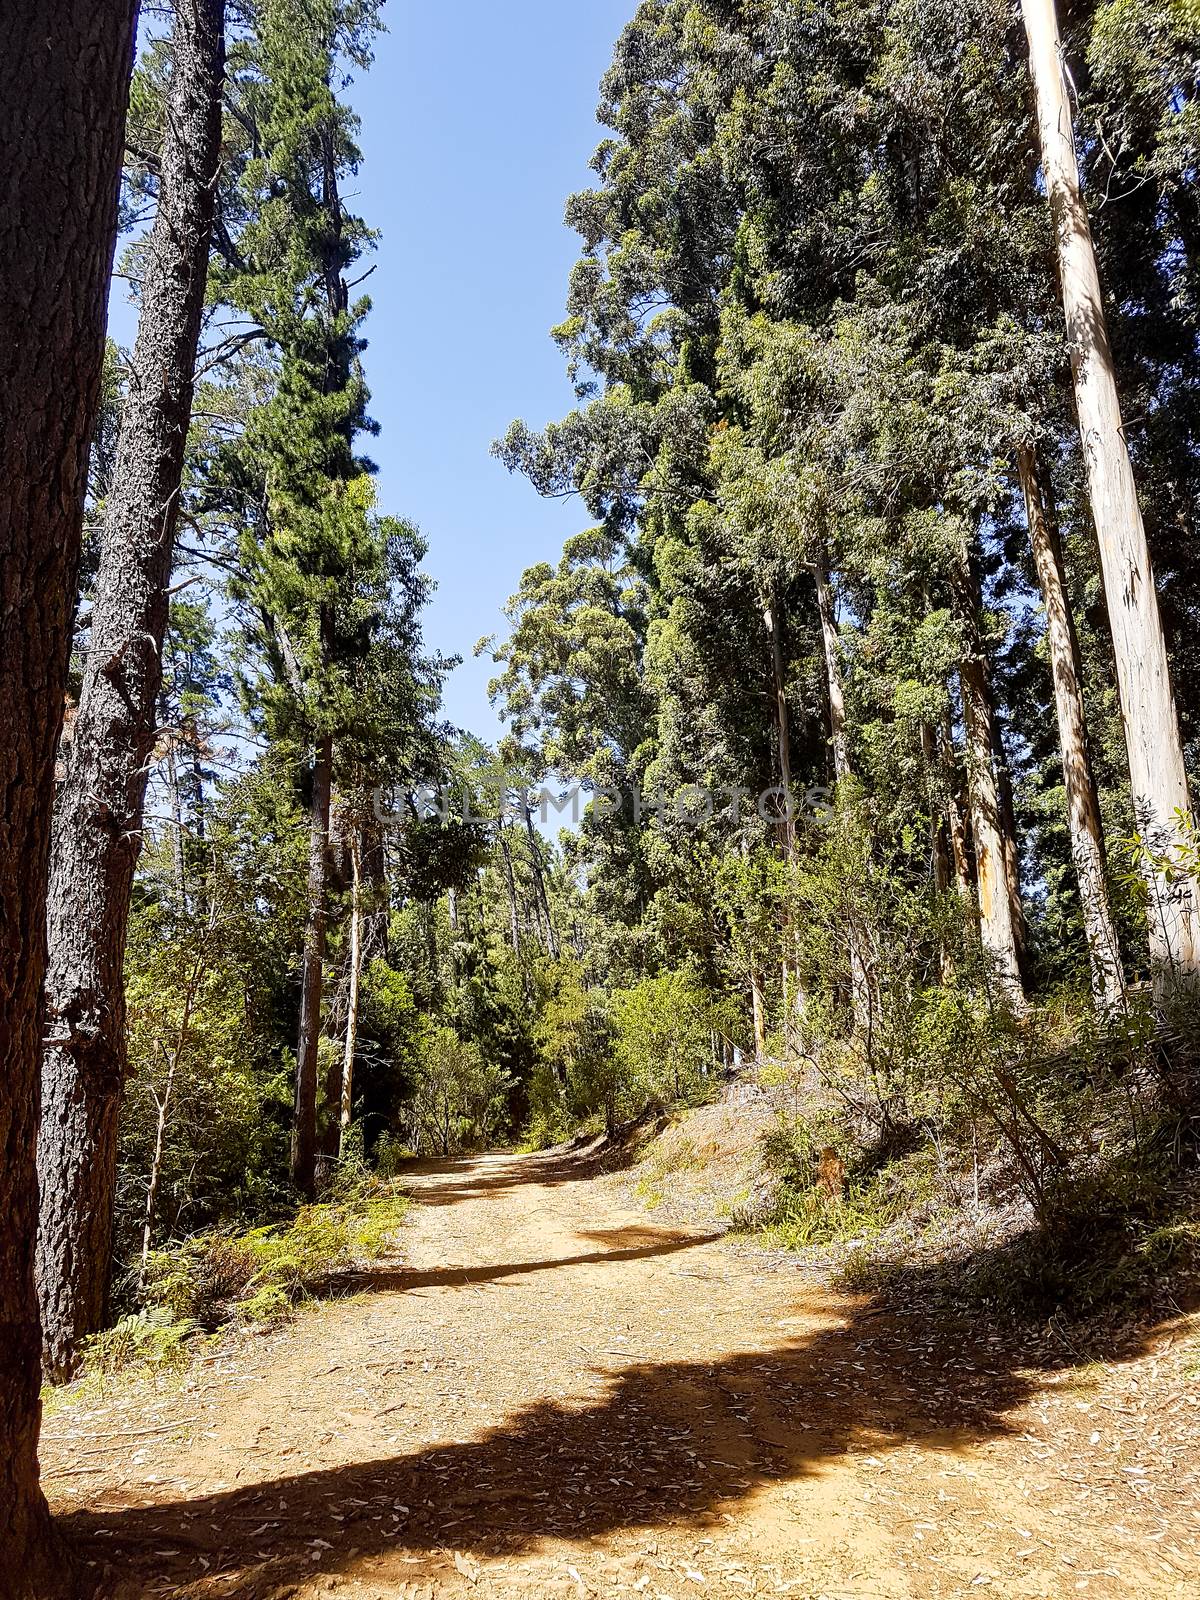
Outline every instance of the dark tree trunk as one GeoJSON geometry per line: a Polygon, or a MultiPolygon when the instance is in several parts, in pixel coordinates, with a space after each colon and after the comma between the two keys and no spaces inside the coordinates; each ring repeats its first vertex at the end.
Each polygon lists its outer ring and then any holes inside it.
{"type": "Polygon", "coordinates": [[[326,899],[333,756],[332,738],[326,735],[317,744],[312,793],[306,927],[302,969],[302,986],[295,1089],[295,1113],[291,1158],[292,1177],[298,1189],[309,1198],[316,1193],[316,1158],[318,1063],[327,925],[326,899]]]}
{"type": "Polygon", "coordinates": [[[154,740],[177,510],[191,410],[195,359],[204,302],[220,137],[223,66],[223,0],[180,0],[176,7],[158,206],[147,257],[140,319],[105,528],[88,657],[67,767],[55,815],[47,911],[48,957],[46,992],[48,1042],[42,1069],[43,1121],[38,1149],[42,1202],[38,1263],[46,1372],[59,1379],[74,1371],[80,1339],[103,1325],[109,1286],[118,1116],[125,1067],[123,963],[133,872],[140,852],[146,775],[154,740]]]}
{"type": "Polygon", "coordinates": [[[0,57],[0,146],[4,152],[0,200],[0,892],[0,1354],[0,1600],[37,1600],[84,1593],[53,1538],[38,1480],[40,1333],[34,1270],[37,1223],[36,1149],[42,1021],[39,997],[45,966],[45,900],[55,763],[62,719],[89,443],[99,400],[107,285],[111,266],[135,15],[134,0],[15,0],[5,8],[5,45],[0,57]]]}
{"type": "Polygon", "coordinates": [[[523,808],[530,851],[537,903],[545,920],[549,952],[552,958],[557,961],[561,952],[549,902],[541,853],[533,823],[532,813],[527,803],[523,808]]]}
{"type": "Polygon", "coordinates": [[[514,953],[520,953],[520,925],[511,851],[502,815],[499,822],[499,837],[502,853],[509,910],[510,942],[514,953]]]}

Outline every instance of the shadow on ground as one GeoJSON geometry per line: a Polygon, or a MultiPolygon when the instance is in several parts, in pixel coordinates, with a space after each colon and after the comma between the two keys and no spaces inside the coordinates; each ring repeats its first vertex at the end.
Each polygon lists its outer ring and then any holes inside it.
{"type": "MultiPolygon", "coordinates": [[[[845,1314],[841,1324],[710,1362],[634,1362],[618,1372],[605,1368],[606,1392],[596,1404],[543,1401],[512,1413],[502,1425],[464,1441],[435,1443],[408,1453],[130,1508],[79,1513],[65,1523],[89,1560],[108,1569],[108,1595],[216,1593],[242,1600],[289,1592],[288,1584],[357,1570],[369,1557],[459,1549],[479,1558],[520,1556],[545,1538],[588,1539],[625,1527],[709,1526],[770,1480],[801,1480],[849,1453],[880,1455],[909,1444],[949,1453],[1020,1430],[1009,1417],[1042,1386],[1038,1371],[1142,1355],[1158,1332],[1150,1329],[1103,1350],[995,1323],[920,1310],[921,1277],[914,1273],[907,1303],[902,1272],[891,1277],[887,1301],[822,1306],[845,1314]]],[[[701,1241],[639,1228],[591,1236],[618,1247],[576,1260],[631,1259],[688,1247],[701,1241]]],[[[398,1282],[470,1282],[571,1264],[565,1260],[398,1276],[398,1282]]],[[[548,1181],[544,1165],[534,1163],[482,1175],[473,1188],[548,1181]]],[[[812,1308],[798,1303],[797,1314],[812,1323],[812,1308]]]]}
{"type": "Polygon", "coordinates": [[[468,1267],[456,1266],[425,1270],[402,1267],[383,1267],[356,1271],[345,1280],[355,1291],[382,1292],[410,1292],[435,1287],[455,1287],[497,1282],[514,1277],[567,1267],[648,1259],[687,1250],[722,1238],[723,1232],[698,1233],[679,1230],[633,1228],[582,1232],[577,1237],[600,1244],[610,1244],[612,1248],[568,1256],[513,1263],[489,1264],[468,1267]]]}

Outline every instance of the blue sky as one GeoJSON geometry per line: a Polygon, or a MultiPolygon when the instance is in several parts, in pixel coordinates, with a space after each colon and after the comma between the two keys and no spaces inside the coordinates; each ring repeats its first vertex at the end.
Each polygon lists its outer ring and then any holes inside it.
{"type": "Polygon", "coordinates": [[[499,730],[485,694],[492,664],[471,654],[477,639],[504,627],[501,609],[529,563],[556,557],[565,538],[587,522],[580,502],[541,501],[523,478],[511,478],[487,448],[517,415],[536,425],[569,411],[574,396],[549,328],[562,318],[567,278],[580,242],[562,223],[565,196],[593,181],[586,165],[602,133],[595,120],[600,78],[636,0],[460,0],[456,6],[390,1],[373,68],[351,93],[362,121],[363,165],[354,209],[383,232],[376,269],[367,286],[373,300],[366,365],[373,413],[383,430],[375,447],[382,507],[418,522],[430,545],[426,566],[439,585],[426,622],[430,646],[465,659],[446,687],[446,716],[489,739],[499,730]]]}
{"type": "MultiPolygon", "coordinates": [[[[565,538],[587,524],[580,502],[545,502],[489,455],[490,444],[518,415],[535,426],[562,415],[575,403],[561,355],[548,332],[563,316],[568,275],[581,241],[562,224],[566,196],[594,180],[587,163],[603,132],[595,120],[599,81],[635,0],[459,0],[455,6],[388,0],[374,66],[349,94],[362,122],[363,167],[345,192],[346,203],[382,235],[366,291],[373,301],[365,366],[381,436],[366,446],[379,465],[380,510],[416,521],[430,544],[426,567],[439,585],[425,623],[430,648],[464,660],[447,682],[444,709],[449,719],[491,741],[501,728],[486,698],[492,663],[471,653],[478,638],[504,630],[503,605],[530,563],[556,557],[565,538]]],[[[121,344],[133,345],[137,314],[116,282],[109,330],[121,344]]]]}
{"type": "Polygon", "coordinates": [[[390,0],[373,69],[351,93],[362,122],[364,161],[352,206],[382,233],[375,272],[365,286],[373,301],[366,361],[374,415],[383,430],[375,446],[382,508],[417,521],[430,544],[427,567],[439,585],[426,624],[430,646],[465,658],[446,686],[446,714],[488,739],[499,730],[485,693],[492,665],[471,655],[477,638],[503,629],[501,608],[530,562],[555,558],[565,538],[587,523],[580,502],[546,502],[489,456],[489,445],[517,415],[537,425],[568,411],[574,402],[561,355],[548,332],[563,316],[568,273],[580,244],[562,222],[565,197],[593,180],[586,164],[602,133],[595,121],[599,79],[636,0],[461,0],[453,6],[390,0]]]}

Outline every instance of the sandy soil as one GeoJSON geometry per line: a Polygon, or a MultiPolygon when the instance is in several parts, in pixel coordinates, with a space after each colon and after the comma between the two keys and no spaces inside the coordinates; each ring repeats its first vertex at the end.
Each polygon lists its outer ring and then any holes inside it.
{"type": "Polygon", "coordinates": [[[357,1296],[313,1309],[273,1336],[237,1340],[176,1385],[139,1384],[58,1404],[46,1424],[47,1489],[112,1595],[204,1597],[521,1597],[862,1596],[1195,1596],[1200,1565],[1200,1454],[1194,1326],[1182,1320],[1144,1334],[1108,1366],[1083,1366],[1059,1340],[1053,1363],[1002,1328],[953,1329],[887,1313],[806,1282],[794,1265],[630,1208],[621,1184],[567,1157],[491,1156],[424,1171],[413,1180],[419,1202],[398,1243],[403,1257],[380,1268],[357,1296]]]}

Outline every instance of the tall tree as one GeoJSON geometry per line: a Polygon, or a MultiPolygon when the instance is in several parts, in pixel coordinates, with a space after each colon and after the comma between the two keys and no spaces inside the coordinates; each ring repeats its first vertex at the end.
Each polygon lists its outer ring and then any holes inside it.
{"type": "Polygon", "coordinates": [[[38,1266],[46,1371],[56,1379],[71,1374],[82,1338],[102,1327],[110,1280],[117,1126],[125,1066],[124,948],[134,870],[141,846],[144,797],[156,725],[171,572],[206,283],[221,135],[225,0],[179,0],[175,6],[161,150],[157,164],[157,211],[144,259],[140,317],[104,527],[85,673],[55,816],[48,901],[47,1043],[43,1064],[43,1119],[38,1146],[42,1197],[38,1266]]]}
{"type": "Polygon", "coordinates": [[[1058,526],[1051,511],[1036,449],[1024,441],[1017,451],[1018,474],[1025,503],[1029,533],[1047,618],[1047,639],[1054,691],[1072,850],[1080,894],[1095,1000],[1104,1011],[1112,1010],[1124,996],[1124,981],[1119,944],[1106,881],[1106,850],[1096,788],[1088,750],[1080,652],[1067,588],[1058,526]]]}
{"type": "Polygon", "coordinates": [[[18,0],[8,8],[5,47],[0,65],[0,135],[5,153],[0,193],[0,743],[0,1116],[0,1507],[0,1597],[10,1600],[80,1593],[51,1537],[48,1513],[38,1483],[40,1336],[34,1269],[37,1216],[36,1146],[42,1030],[39,997],[45,962],[45,903],[56,746],[61,725],[91,432],[100,399],[107,285],[115,239],[118,189],[136,10],[133,0],[18,0]]]}
{"type": "Polygon", "coordinates": [[[292,1170],[298,1188],[312,1194],[316,1181],[317,1066],[326,950],[330,812],[336,734],[351,714],[345,663],[361,652],[361,619],[343,604],[356,572],[381,560],[378,530],[372,523],[371,464],[355,454],[355,440],[368,427],[358,331],[370,302],[351,303],[346,272],[367,246],[369,232],[343,205],[339,185],[358,160],[352,116],[338,98],[334,80],[346,64],[367,65],[378,6],[370,0],[266,0],[259,18],[259,83],[243,114],[253,121],[256,156],[247,167],[244,190],[251,217],[227,293],[266,331],[279,353],[275,393],[250,421],[232,469],[235,502],[242,509],[244,581],[241,586],[278,684],[267,708],[275,727],[310,750],[308,910],[301,973],[292,1170]]]}
{"type": "MultiPolygon", "coordinates": [[[[1093,518],[1097,532],[1127,746],[1136,827],[1158,861],[1181,842],[1179,815],[1191,816],[1184,754],[1154,576],[1123,421],[1095,251],[1081,184],[1054,0],[1021,0],[1039,125],[1043,177],[1057,236],[1061,291],[1069,338],[1077,410],[1093,518]]],[[[1163,969],[1188,976],[1200,970],[1200,913],[1191,879],[1153,863],[1148,867],[1150,948],[1153,959],[1163,969]]]]}

